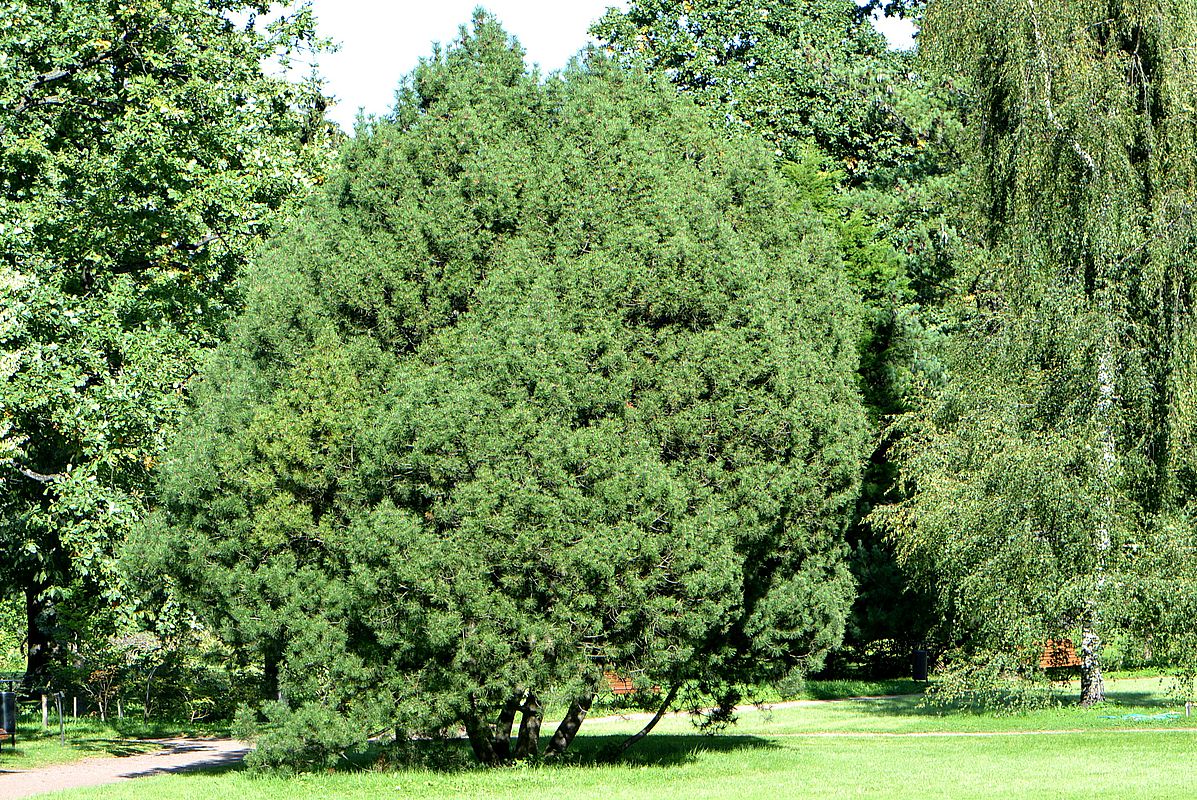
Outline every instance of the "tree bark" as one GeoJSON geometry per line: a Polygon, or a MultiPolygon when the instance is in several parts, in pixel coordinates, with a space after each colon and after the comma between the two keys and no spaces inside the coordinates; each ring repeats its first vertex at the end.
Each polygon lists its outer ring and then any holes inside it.
{"type": "Polygon", "coordinates": [[[521,709],[522,715],[515,754],[515,759],[522,760],[539,756],[539,741],[540,731],[543,715],[543,710],[535,694],[529,691],[521,709]]]}
{"type": "Polygon", "coordinates": [[[544,753],[546,759],[558,757],[566,751],[576,735],[582,724],[595,696],[595,692],[591,690],[590,692],[572,703],[569,710],[559,725],[544,753]]]}
{"type": "Polygon", "coordinates": [[[30,585],[25,588],[27,623],[27,663],[24,683],[27,689],[39,688],[49,686],[51,678],[50,671],[57,654],[57,646],[52,635],[54,611],[53,602],[42,597],[46,587],[41,585],[30,585]]]}
{"type": "Polygon", "coordinates": [[[641,730],[628,738],[611,750],[609,755],[613,759],[618,759],[629,749],[649,734],[671,706],[680,688],[680,683],[673,684],[657,712],[641,730]]]}
{"type": "Polygon", "coordinates": [[[1093,589],[1086,601],[1085,617],[1082,630],[1081,656],[1081,702],[1084,707],[1104,701],[1104,685],[1101,666],[1101,605],[1106,577],[1108,555],[1112,545],[1110,527],[1113,520],[1113,484],[1117,463],[1117,456],[1113,418],[1115,403],[1115,359],[1112,333],[1107,333],[1098,360],[1097,381],[1098,385],[1097,418],[1100,427],[1098,437],[1099,451],[1097,469],[1100,493],[1098,519],[1093,542],[1095,564],[1093,589]]]}
{"type": "Polygon", "coordinates": [[[1101,640],[1094,628],[1086,625],[1082,632],[1081,663],[1081,702],[1084,707],[1104,702],[1104,684],[1101,665],[1101,640]]]}
{"type": "Polygon", "coordinates": [[[466,714],[464,720],[467,736],[474,754],[479,763],[486,765],[493,765],[497,763],[498,759],[494,746],[494,735],[489,725],[483,721],[479,715],[476,698],[470,697],[470,708],[466,714]]]}
{"type": "Polygon", "coordinates": [[[517,692],[511,697],[501,712],[495,728],[493,747],[497,758],[502,761],[508,761],[511,756],[511,736],[515,718],[521,706],[522,692],[517,692]]]}

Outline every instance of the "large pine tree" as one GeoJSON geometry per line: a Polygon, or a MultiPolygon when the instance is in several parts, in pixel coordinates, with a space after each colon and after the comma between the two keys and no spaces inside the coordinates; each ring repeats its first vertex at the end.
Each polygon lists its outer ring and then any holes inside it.
{"type": "Polygon", "coordinates": [[[291,757],[269,743],[297,734],[310,754],[344,744],[329,732],[388,728],[431,733],[464,725],[482,762],[534,756],[544,707],[569,709],[544,754],[565,751],[608,669],[666,691],[689,681],[729,690],[737,681],[767,681],[816,668],[840,637],[852,593],[842,538],[858,489],[864,419],[855,379],[861,319],[833,236],[819,210],[796,202],[762,142],[723,134],[708,112],[636,70],[626,71],[597,52],[547,81],[525,70],[520,49],[484,15],[462,39],[423,63],[403,86],[393,115],[360,128],[335,176],[254,273],[251,306],[201,387],[197,409],[165,471],[163,526],[144,543],[228,639],[269,662],[285,703],[272,708],[275,735],[255,758],[291,757]]]}

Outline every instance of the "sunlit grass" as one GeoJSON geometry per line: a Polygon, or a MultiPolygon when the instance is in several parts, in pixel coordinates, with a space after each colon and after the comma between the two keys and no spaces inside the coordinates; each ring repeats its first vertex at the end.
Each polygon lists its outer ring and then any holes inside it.
{"type": "Polygon", "coordinates": [[[970,713],[924,706],[920,697],[817,703],[743,713],[737,726],[718,736],[699,735],[684,716],[669,718],[622,763],[606,764],[595,756],[640,726],[642,720],[596,720],[584,727],[569,765],[478,769],[353,771],[285,778],[233,773],[165,777],[64,794],[62,800],[186,800],[215,797],[261,800],[402,798],[518,798],[551,796],[558,800],[589,798],[825,798],[1061,798],[1189,798],[1197,756],[1197,720],[1135,722],[1123,715],[1184,710],[1160,691],[1167,685],[1159,679],[1111,680],[1108,705],[1084,710],[1071,703],[1071,687],[1062,688],[1062,707],[1018,716],[970,713]]]}

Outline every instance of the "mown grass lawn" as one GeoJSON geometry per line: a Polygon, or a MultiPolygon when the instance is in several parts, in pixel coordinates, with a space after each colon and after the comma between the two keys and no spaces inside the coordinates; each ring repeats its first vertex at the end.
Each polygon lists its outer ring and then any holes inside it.
{"type": "Polygon", "coordinates": [[[155,778],[57,795],[64,800],[188,800],[229,797],[245,800],[416,798],[509,798],[552,797],[558,800],[589,798],[878,798],[1189,798],[1197,794],[1197,731],[1197,719],[1135,721],[1121,717],[1129,713],[1154,714],[1177,707],[1160,693],[1161,681],[1137,680],[1115,682],[1107,707],[1089,710],[1070,707],[1024,715],[973,714],[922,708],[917,697],[804,705],[765,712],[745,711],[736,727],[719,736],[700,736],[684,718],[668,719],[621,765],[595,764],[592,755],[642,724],[633,720],[592,720],[583,730],[574,764],[550,767],[344,772],[285,778],[255,776],[240,772],[155,778]]]}

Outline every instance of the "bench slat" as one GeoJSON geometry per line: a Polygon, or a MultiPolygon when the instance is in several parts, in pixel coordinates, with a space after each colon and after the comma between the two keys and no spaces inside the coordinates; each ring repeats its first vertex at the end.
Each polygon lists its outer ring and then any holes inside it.
{"type": "Polygon", "coordinates": [[[1039,666],[1045,669],[1076,668],[1081,666],[1081,662],[1076,653],[1075,648],[1071,639],[1046,640],[1039,662],[1039,666]]]}

